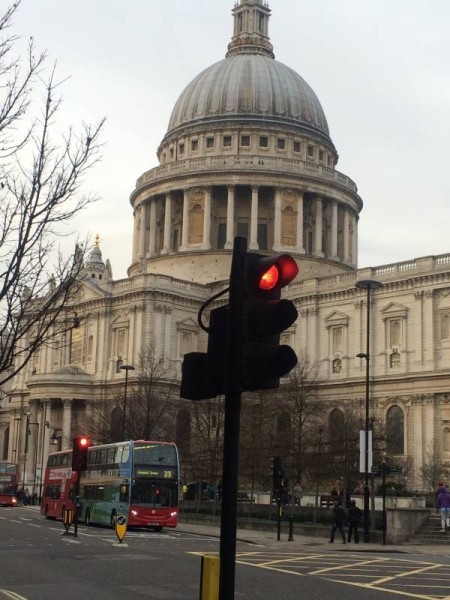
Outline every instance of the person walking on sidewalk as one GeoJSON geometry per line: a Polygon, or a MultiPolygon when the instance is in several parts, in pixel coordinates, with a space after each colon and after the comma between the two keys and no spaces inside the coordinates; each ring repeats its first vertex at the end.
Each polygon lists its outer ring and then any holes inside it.
{"type": "Polygon", "coordinates": [[[446,532],[446,525],[449,526],[450,510],[450,495],[446,487],[442,484],[439,488],[437,495],[437,507],[440,513],[441,519],[441,532],[446,532]]]}
{"type": "Polygon", "coordinates": [[[346,517],[344,509],[340,506],[338,501],[335,501],[333,508],[333,519],[330,538],[329,542],[332,543],[334,542],[334,536],[337,528],[342,536],[342,540],[345,545],[346,541],[345,533],[344,529],[344,525],[346,517]]]}
{"type": "Polygon", "coordinates": [[[348,542],[351,542],[352,532],[354,536],[354,541],[356,544],[359,543],[359,533],[358,529],[362,515],[362,511],[356,506],[356,502],[353,498],[350,503],[350,507],[348,513],[348,526],[349,524],[348,533],[348,542]]]}

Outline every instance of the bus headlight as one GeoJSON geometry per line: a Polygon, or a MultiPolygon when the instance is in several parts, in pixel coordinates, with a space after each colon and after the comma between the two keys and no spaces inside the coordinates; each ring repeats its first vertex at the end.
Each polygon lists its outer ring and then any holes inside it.
{"type": "Polygon", "coordinates": [[[131,513],[133,516],[138,516],[138,511],[134,510],[132,510],[131,513]]]}

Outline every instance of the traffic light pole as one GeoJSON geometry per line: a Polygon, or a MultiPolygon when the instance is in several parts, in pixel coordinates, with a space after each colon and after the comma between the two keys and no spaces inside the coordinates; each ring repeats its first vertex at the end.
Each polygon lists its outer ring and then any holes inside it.
{"type": "Polygon", "coordinates": [[[237,498],[240,422],[241,394],[242,317],[243,307],[243,282],[244,262],[247,249],[247,238],[236,237],[234,241],[230,279],[229,306],[229,326],[227,344],[227,365],[225,406],[223,465],[223,473],[222,482],[223,486],[221,516],[219,600],[234,600],[237,514],[237,498]]]}

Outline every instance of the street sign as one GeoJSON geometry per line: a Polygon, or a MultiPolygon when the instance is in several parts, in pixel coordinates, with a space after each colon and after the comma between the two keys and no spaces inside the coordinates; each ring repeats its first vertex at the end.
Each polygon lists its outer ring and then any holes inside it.
{"type": "Polygon", "coordinates": [[[122,543],[122,541],[126,533],[127,529],[127,519],[126,515],[122,514],[118,514],[115,518],[115,531],[120,543],[122,543]]]}

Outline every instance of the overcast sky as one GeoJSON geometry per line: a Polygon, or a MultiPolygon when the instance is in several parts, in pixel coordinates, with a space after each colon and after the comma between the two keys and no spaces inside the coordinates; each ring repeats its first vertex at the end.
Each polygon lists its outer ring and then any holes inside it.
{"type": "MultiPolygon", "coordinates": [[[[297,71],[312,87],[325,110],[332,139],[341,157],[336,168],[354,180],[364,203],[359,224],[359,267],[372,266],[450,252],[450,180],[449,176],[450,110],[450,1],[444,0],[324,0],[317,2],[303,0],[271,0],[270,36],[277,59],[297,71]]],[[[25,40],[32,35],[38,47],[47,50],[50,62],[57,61],[59,78],[71,77],[62,90],[64,97],[62,117],[67,124],[96,121],[106,116],[104,159],[89,176],[86,189],[98,194],[102,199],[85,211],[77,226],[81,233],[100,234],[103,259],[110,258],[115,279],[124,278],[131,260],[132,216],[129,197],[140,174],[157,165],[156,150],[165,133],[172,109],[183,89],[200,71],[224,57],[232,33],[231,0],[23,0],[13,28],[25,40]]]]}

